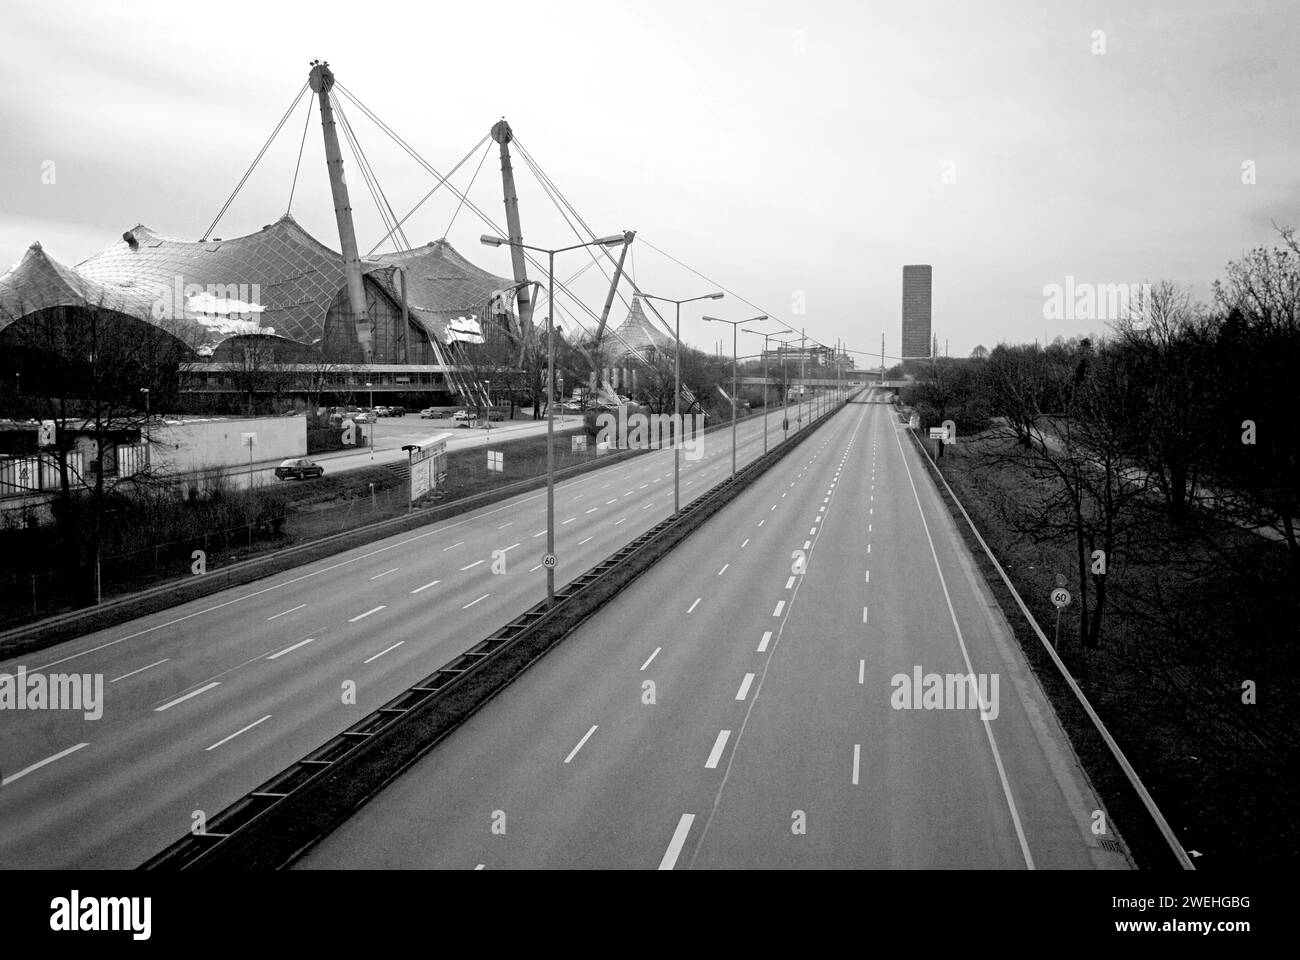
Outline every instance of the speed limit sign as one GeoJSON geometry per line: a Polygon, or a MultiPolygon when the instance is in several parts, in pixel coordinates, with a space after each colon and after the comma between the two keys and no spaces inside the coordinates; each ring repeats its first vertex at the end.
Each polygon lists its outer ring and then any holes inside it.
{"type": "Polygon", "coordinates": [[[1072,598],[1070,592],[1061,586],[1053,590],[1050,596],[1051,601],[1058,609],[1062,609],[1069,605],[1072,598]]]}
{"type": "Polygon", "coordinates": [[[556,555],[552,554],[546,554],[543,559],[543,566],[549,569],[552,569],[556,567],[558,561],[556,555]]]}

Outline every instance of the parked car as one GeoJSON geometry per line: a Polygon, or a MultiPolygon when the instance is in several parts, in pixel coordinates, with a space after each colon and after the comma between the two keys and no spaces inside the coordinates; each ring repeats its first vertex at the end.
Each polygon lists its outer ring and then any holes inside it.
{"type": "Polygon", "coordinates": [[[490,410],[488,414],[488,419],[491,421],[504,421],[506,418],[504,412],[497,410],[490,410]]]}
{"type": "Polygon", "coordinates": [[[381,405],[374,408],[374,413],[376,417],[389,416],[391,415],[391,407],[381,405]]]}
{"type": "Polygon", "coordinates": [[[424,419],[433,419],[438,417],[438,413],[432,406],[419,411],[419,418],[424,419]]]}
{"type": "Polygon", "coordinates": [[[455,411],[452,418],[457,421],[464,421],[478,418],[476,412],[463,409],[455,411]]]}
{"type": "Polygon", "coordinates": [[[291,458],[283,461],[275,470],[275,476],[279,479],[284,480],[295,479],[302,480],[314,477],[318,478],[322,476],[324,471],[322,466],[307,458],[291,458]]]}
{"type": "Polygon", "coordinates": [[[365,412],[364,412],[351,415],[351,418],[354,423],[373,423],[376,419],[375,413],[365,412]]]}

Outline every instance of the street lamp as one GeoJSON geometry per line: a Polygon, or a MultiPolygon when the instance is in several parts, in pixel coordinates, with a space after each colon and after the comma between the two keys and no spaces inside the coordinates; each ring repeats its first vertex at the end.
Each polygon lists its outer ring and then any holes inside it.
{"type": "Polygon", "coordinates": [[[554,571],[556,565],[554,531],[554,416],[553,411],[554,387],[554,260],[557,253],[597,246],[615,246],[629,242],[629,234],[620,234],[562,248],[549,249],[532,246],[493,235],[482,235],[480,239],[484,245],[495,247],[506,245],[534,251],[548,255],[547,364],[547,554],[543,562],[547,577],[547,603],[548,609],[554,606],[554,571]]]}
{"type": "Polygon", "coordinates": [[[788,416],[789,384],[786,376],[785,353],[788,343],[781,338],[795,336],[794,331],[788,331],[780,334],[771,334],[770,339],[778,341],[778,351],[781,362],[783,421],[782,425],[783,433],[783,442],[788,439],[788,416]]]}
{"type": "Polygon", "coordinates": [[[732,409],[732,476],[736,474],[736,422],[738,394],[737,385],[737,367],[738,363],[737,332],[738,326],[743,323],[756,322],[769,319],[767,315],[761,315],[756,317],[738,321],[732,321],[706,316],[702,318],[707,322],[720,322],[727,323],[733,326],[733,388],[731,401],[732,409]]]}
{"type": "Polygon", "coordinates": [[[764,383],[763,412],[763,425],[764,455],[768,452],[767,430],[769,413],[768,402],[768,370],[767,366],[768,356],[768,343],[771,333],[745,329],[741,331],[764,338],[763,361],[763,379],[764,383]]]}
{"type": "Polygon", "coordinates": [[[674,418],[675,428],[678,433],[674,445],[674,516],[679,512],[680,435],[682,430],[680,407],[681,386],[680,381],[680,310],[682,304],[707,299],[717,300],[725,297],[721,291],[682,300],[676,300],[643,293],[638,294],[645,300],[657,300],[675,304],[676,311],[675,328],[674,375],[674,418]]]}
{"type": "Polygon", "coordinates": [[[377,413],[376,415],[373,399],[373,386],[372,382],[366,382],[365,385],[369,390],[371,425],[370,450],[370,458],[373,462],[374,454],[374,447],[375,433],[377,429],[377,413]]]}

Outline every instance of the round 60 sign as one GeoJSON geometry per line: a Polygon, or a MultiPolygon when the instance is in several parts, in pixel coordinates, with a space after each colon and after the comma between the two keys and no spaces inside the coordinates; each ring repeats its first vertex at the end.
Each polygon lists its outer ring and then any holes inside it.
{"type": "Polygon", "coordinates": [[[549,569],[554,569],[557,565],[558,560],[555,554],[546,554],[543,559],[543,566],[549,569]]]}
{"type": "Polygon", "coordinates": [[[1050,597],[1051,601],[1058,609],[1062,609],[1069,605],[1072,598],[1070,593],[1066,588],[1059,587],[1052,590],[1050,597]]]}

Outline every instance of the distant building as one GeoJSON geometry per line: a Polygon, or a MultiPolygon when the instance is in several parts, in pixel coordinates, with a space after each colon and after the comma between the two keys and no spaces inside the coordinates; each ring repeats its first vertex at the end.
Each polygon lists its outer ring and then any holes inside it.
{"type": "Polygon", "coordinates": [[[904,265],[903,270],[902,330],[901,340],[903,357],[909,359],[930,357],[932,345],[931,316],[932,265],[904,265]]]}

